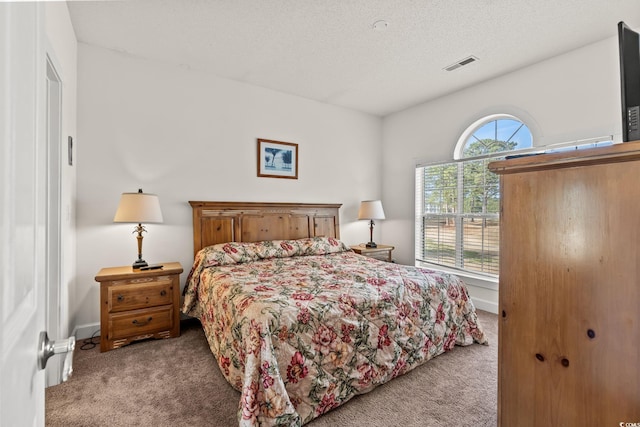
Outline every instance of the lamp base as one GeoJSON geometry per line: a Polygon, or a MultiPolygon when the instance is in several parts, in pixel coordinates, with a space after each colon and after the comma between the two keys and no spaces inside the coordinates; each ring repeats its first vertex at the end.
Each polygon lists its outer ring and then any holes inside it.
{"type": "Polygon", "coordinates": [[[370,248],[377,248],[377,244],[375,242],[371,241],[371,242],[366,243],[365,247],[370,248]]]}
{"type": "Polygon", "coordinates": [[[138,259],[133,263],[132,268],[135,269],[139,269],[142,267],[147,267],[148,265],[148,264],[145,260],[141,259],[138,259]]]}

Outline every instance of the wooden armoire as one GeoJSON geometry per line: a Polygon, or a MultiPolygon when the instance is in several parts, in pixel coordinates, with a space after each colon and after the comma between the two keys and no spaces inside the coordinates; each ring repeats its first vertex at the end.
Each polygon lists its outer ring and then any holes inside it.
{"type": "Polygon", "coordinates": [[[640,141],[604,147],[508,159],[490,163],[489,169],[500,175],[501,205],[499,302],[498,425],[502,427],[542,426],[547,427],[604,427],[640,423],[640,141]]]}

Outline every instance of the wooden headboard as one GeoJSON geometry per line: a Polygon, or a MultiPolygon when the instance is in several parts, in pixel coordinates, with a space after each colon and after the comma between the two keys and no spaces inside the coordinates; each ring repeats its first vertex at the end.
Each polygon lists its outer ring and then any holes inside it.
{"type": "Polygon", "coordinates": [[[267,240],[274,240],[295,239],[319,236],[339,238],[339,212],[340,204],[280,203],[258,202],[226,202],[204,201],[189,201],[193,212],[193,228],[194,256],[200,249],[214,244],[234,241],[239,242],[251,242],[267,240]]]}

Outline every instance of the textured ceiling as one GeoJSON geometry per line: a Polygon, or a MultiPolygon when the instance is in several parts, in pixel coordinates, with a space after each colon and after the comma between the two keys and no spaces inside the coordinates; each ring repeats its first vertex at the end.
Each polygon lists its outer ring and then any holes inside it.
{"type": "Polygon", "coordinates": [[[131,0],[127,1],[70,1],[68,7],[77,37],[80,42],[124,52],[140,57],[170,62],[186,67],[210,72],[219,76],[377,115],[383,116],[591,43],[617,35],[616,23],[622,20],[633,28],[640,28],[640,0],[131,0]],[[451,72],[442,69],[470,55],[476,56],[479,61],[451,72]],[[387,31],[375,31],[372,26],[378,20],[388,21],[387,31]]]}

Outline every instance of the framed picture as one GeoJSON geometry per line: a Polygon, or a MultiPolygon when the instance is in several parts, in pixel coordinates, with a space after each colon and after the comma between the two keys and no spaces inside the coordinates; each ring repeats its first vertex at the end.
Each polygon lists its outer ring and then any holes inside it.
{"type": "Polygon", "coordinates": [[[264,177],[298,179],[298,144],[264,139],[257,139],[257,177],[264,177]]]}

